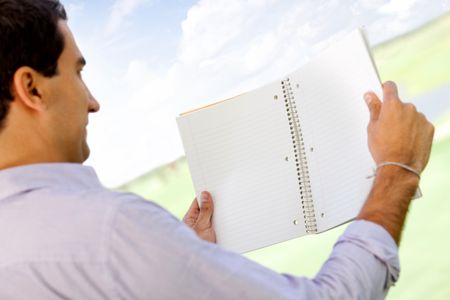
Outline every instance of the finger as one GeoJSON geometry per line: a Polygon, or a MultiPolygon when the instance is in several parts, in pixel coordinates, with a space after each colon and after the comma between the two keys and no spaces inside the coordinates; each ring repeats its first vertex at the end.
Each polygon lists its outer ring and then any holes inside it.
{"type": "Polygon", "coordinates": [[[364,95],[364,100],[365,100],[370,112],[370,121],[372,122],[378,120],[380,112],[382,105],[382,103],[376,94],[372,92],[369,92],[364,95]]]}
{"type": "Polygon", "coordinates": [[[211,195],[207,192],[202,192],[201,197],[201,203],[199,215],[197,221],[196,226],[201,229],[210,227],[211,225],[211,220],[213,213],[213,209],[214,209],[211,195]]]}
{"type": "MultiPolygon", "coordinates": [[[[195,198],[189,208],[184,218],[182,218],[186,221],[194,222],[197,220],[200,210],[198,203],[197,198],[195,198]]],[[[194,224],[189,224],[192,225],[194,224]]]]}
{"type": "Polygon", "coordinates": [[[383,84],[383,101],[388,101],[395,100],[399,101],[398,92],[398,90],[396,84],[392,81],[388,81],[383,84]]]}
{"type": "MultiPolygon", "coordinates": [[[[419,114],[418,113],[417,109],[415,105],[411,103],[405,103],[404,106],[405,110],[409,111],[411,114],[415,115],[419,114]]],[[[423,113],[422,116],[424,117],[423,113]]]]}
{"type": "Polygon", "coordinates": [[[197,198],[194,198],[194,199],[189,208],[188,212],[195,211],[199,211],[200,207],[199,209],[199,206],[197,198]]]}

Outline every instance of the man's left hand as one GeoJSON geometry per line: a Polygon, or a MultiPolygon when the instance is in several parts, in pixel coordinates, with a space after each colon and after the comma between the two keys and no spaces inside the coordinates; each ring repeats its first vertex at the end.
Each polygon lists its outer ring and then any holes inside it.
{"type": "Polygon", "coordinates": [[[207,192],[202,192],[201,197],[201,203],[199,208],[197,198],[194,199],[188,211],[182,221],[188,226],[192,228],[201,239],[214,243],[216,242],[216,238],[215,231],[212,224],[212,219],[214,207],[211,195],[207,192]]]}

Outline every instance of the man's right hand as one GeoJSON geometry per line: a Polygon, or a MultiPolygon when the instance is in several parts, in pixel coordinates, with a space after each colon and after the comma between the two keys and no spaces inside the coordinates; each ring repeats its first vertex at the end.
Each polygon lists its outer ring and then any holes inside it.
{"type": "Polygon", "coordinates": [[[383,162],[396,162],[406,164],[421,173],[427,164],[430,154],[433,137],[434,129],[433,125],[427,120],[423,114],[418,112],[413,104],[409,103],[403,103],[399,98],[397,88],[394,82],[388,81],[383,86],[384,101],[382,103],[375,94],[370,92],[364,96],[370,111],[370,121],[368,127],[368,138],[369,148],[377,165],[383,162]]]}
{"type": "MultiPolygon", "coordinates": [[[[368,93],[364,96],[370,111],[370,121],[368,127],[368,138],[369,148],[377,165],[384,162],[394,162],[404,164],[421,173],[427,164],[430,154],[434,130],[433,125],[427,121],[423,114],[419,113],[412,104],[404,103],[399,99],[396,85],[392,82],[386,82],[383,86],[384,102],[380,101],[374,93],[368,93]]],[[[391,165],[378,168],[372,189],[365,204],[356,219],[366,220],[380,225],[386,229],[398,245],[406,214],[411,200],[417,188],[419,181],[419,177],[402,167],[391,165]]]]}

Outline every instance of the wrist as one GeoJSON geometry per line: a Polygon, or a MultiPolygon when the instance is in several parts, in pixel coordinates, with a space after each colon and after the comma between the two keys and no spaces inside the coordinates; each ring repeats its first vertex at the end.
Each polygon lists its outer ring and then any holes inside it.
{"type": "Polygon", "coordinates": [[[387,165],[377,169],[373,186],[366,202],[356,218],[366,220],[380,225],[386,229],[397,243],[399,243],[401,230],[410,203],[418,187],[419,181],[419,177],[415,174],[401,167],[394,165],[387,165]]]}
{"type": "Polygon", "coordinates": [[[385,165],[385,166],[378,168],[375,175],[376,179],[374,185],[381,181],[381,182],[396,185],[400,185],[408,189],[411,189],[412,195],[413,195],[418,187],[420,179],[416,174],[401,167],[394,165],[385,165]]]}

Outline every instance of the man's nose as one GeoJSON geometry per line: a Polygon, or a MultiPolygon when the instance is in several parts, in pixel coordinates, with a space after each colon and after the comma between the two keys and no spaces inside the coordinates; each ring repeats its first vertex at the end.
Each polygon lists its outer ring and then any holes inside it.
{"type": "Polygon", "coordinates": [[[100,109],[100,105],[99,103],[94,96],[90,94],[89,103],[89,104],[88,108],[90,113],[95,113],[99,111],[100,109]]]}

